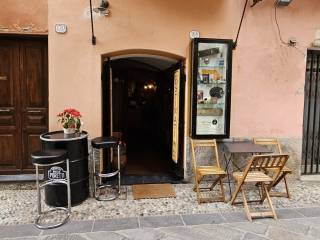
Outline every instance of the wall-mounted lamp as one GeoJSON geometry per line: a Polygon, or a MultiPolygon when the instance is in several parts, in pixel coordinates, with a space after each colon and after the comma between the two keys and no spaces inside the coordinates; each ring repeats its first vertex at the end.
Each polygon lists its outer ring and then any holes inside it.
{"type": "Polygon", "coordinates": [[[253,7],[259,2],[263,0],[253,0],[253,3],[249,6],[251,7],[253,7]]]}
{"type": "Polygon", "coordinates": [[[293,0],[277,0],[277,3],[275,3],[279,6],[288,6],[291,2],[293,0]]]}
{"type": "Polygon", "coordinates": [[[92,0],[89,0],[90,8],[91,23],[92,37],[92,45],[96,45],[96,38],[94,34],[93,16],[93,11],[98,13],[102,13],[106,16],[108,16],[110,12],[108,8],[109,6],[109,2],[106,0],[101,0],[99,7],[93,8],[92,7],[92,0]]]}
{"type": "Polygon", "coordinates": [[[109,4],[110,3],[106,0],[101,0],[101,2],[99,6],[94,8],[93,9],[94,12],[101,14],[101,13],[105,15],[106,16],[108,16],[110,12],[109,8],[108,10],[109,4]]]}

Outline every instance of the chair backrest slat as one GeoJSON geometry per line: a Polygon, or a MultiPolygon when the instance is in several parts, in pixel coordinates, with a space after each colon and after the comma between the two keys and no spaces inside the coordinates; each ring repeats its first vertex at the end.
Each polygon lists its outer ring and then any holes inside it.
{"type": "Polygon", "coordinates": [[[276,151],[276,153],[281,154],[283,153],[282,150],[280,142],[277,138],[253,138],[253,142],[256,144],[268,146],[272,146],[275,147],[276,151]]]}
{"type": "Polygon", "coordinates": [[[197,165],[195,149],[198,147],[208,147],[212,148],[216,162],[213,162],[214,165],[215,163],[217,167],[220,167],[219,156],[217,144],[215,139],[194,139],[190,138],[191,146],[192,150],[192,154],[193,164],[196,169],[197,165]]]}
{"type": "Polygon", "coordinates": [[[272,176],[273,181],[275,181],[278,177],[281,172],[282,169],[286,163],[289,157],[289,155],[285,154],[268,154],[266,155],[253,155],[251,159],[249,161],[243,173],[240,184],[243,184],[247,176],[250,171],[258,171],[272,169],[277,169],[276,173],[272,176]]]}

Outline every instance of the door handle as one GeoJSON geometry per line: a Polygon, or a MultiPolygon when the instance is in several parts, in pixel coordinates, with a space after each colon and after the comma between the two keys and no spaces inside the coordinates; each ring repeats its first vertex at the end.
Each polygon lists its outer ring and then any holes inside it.
{"type": "Polygon", "coordinates": [[[5,113],[11,112],[10,111],[10,109],[0,109],[0,112],[5,113]]]}
{"type": "Polygon", "coordinates": [[[7,76],[0,76],[0,80],[7,80],[7,76]]]}
{"type": "Polygon", "coordinates": [[[31,113],[41,113],[41,110],[29,110],[26,112],[31,113]]]}

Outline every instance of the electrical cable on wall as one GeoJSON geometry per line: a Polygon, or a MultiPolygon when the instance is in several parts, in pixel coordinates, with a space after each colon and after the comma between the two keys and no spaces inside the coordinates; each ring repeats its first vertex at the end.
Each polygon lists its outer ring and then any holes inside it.
{"type": "Polygon", "coordinates": [[[278,31],[279,38],[282,44],[287,45],[289,45],[284,41],[283,41],[280,28],[277,17],[277,0],[276,0],[274,4],[274,16],[278,31]]]}
{"type": "Polygon", "coordinates": [[[277,13],[277,4],[278,0],[275,0],[274,7],[274,17],[278,32],[278,35],[280,40],[283,45],[290,46],[294,47],[296,50],[304,56],[306,56],[306,55],[303,50],[302,50],[295,45],[291,45],[283,40],[280,27],[278,22],[277,13]]]}

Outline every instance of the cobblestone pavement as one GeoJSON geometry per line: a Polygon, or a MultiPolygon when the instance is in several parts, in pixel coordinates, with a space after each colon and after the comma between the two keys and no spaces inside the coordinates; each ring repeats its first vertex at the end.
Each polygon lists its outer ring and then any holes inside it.
{"type": "Polygon", "coordinates": [[[41,231],[30,224],[26,225],[0,226],[0,239],[47,240],[101,240],[105,239],[110,240],[124,240],[128,239],[137,240],[172,240],[176,239],[183,240],[254,240],[272,239],[273,240],[309,240],[320,239],[320,207],[315,208],[302,208],[277,210],[279,220],[267,219],[254,220],[252,223],[248,222],[242,212],[236,212],[221,214],[195,214],[145,217],[125,218],[71,222],[59,228],[50,230],[45,230],[41,231]]]}
{"type": "MultiPolygon", "coordinates": [[[[123,193],[121,198],[110,202],[99,202],[92,198],[89,198],[81,204],[72,208],[71,221],[106,219],[109,218],[118,218],[166,215],[178,215],[208,213],[219,213],[239,211],[243,211],[243,206],[232,206],[228,203],[211,203],[198,205],[196,198],[196,194],[192,191],[192,184],[178,184],[174,185],[177,197],[175,198],[151,199],[134,200],[132,196],[131,187],[128,187],[128,192],[127,199],[123,193]]],[[[36,192],[34,183],[26,184],[0,184],[0,225],[28,224],[33,222],[34,217],[36,214],[36,192]]],[[[290,182],[290,190],[292,197],[291,199],[283,198],[272,198],[275,208],[291,208],[316,207],[320,207],[320,184],[317,182],[303,182],[298,181],[294,182],[290,182]]],[[[280,186],[279,191],[283,191],[283,186],[280,186]]],[[[226,194],[228,193],[227,188],[225,184],[226,194]]]]}

